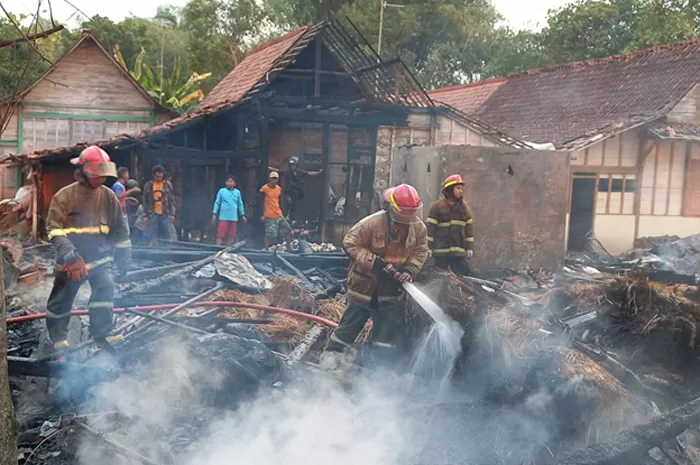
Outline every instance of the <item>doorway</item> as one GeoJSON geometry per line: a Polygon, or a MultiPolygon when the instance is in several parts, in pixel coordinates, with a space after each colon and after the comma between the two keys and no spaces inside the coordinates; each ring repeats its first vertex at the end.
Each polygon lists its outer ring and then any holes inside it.
{"type": "Polygon", "coordinates": [[[574,173],[572,182],[568,245],[569,251],[583,251],[585,247],[588,235],[593,230],[594,222],[595,197],[597,188],[597,177],[595,173],[574,173]]]}

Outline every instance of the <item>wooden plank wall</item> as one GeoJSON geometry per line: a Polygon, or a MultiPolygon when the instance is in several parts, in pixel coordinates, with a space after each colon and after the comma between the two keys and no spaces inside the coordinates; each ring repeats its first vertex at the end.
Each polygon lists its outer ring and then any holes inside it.
{"type": "Polygon", "coordinates": [[[682,214],[683,200],[683,191],[686,166],[686,149],[687,143],[683,141],[675,141],[666,140],[652,142],[653,147],[645,159],[643,168],[641,186],[640,214],[649,215],[678,216],[682,214]]]}
{"type": "Polygon", "coordinates": [[[150,123],[141,121],[122,121],[86,120],[67,118],[49,118],[25,116],[23,128],[22,148],[24,153],[46,149],[73,145],[78,143],[108,139],[121,134],[133,133],[148,128],[150,123]]]}
{"type": "Polygon", "coordinates": [[[46,79],[38,83],[25,97],[26,102],[39,102],[67,107],[66,102],[80,108],[113,109],[153,107],[152,101],[139,91],[112,60],[102,52],[92,40],[88,39],[67,56],[63,58],[59,64],[49,75],[50,81],[46,79]]]}

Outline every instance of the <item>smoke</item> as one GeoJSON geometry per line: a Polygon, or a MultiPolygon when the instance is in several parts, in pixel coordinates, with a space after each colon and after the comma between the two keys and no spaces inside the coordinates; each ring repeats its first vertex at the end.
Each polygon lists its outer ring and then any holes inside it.
{"type": "MultiPolygon", "coordinates": [[[[196,339],[160,343],[147,361],[130,368],[128,373],[98,389],[91,410],[118,413],[95,420],[92,426],[126,446],[160,463],[179,465],[223,465],[233,462],[244,465],[347,465],[450,464],[525,464],[549,461],[568,448],[586,445],[600,392],[581,376],[559,376],[557,352],[567,347],[567,340],[536,330],[535,315],[527,315],[533,326],[496,308],[495,314],[462,337],[463,354],[458,364],[459,371],[445,390],[445,369],[431,370],[431,360],[444,362],[462,332],[446,331],[448,345],[438,331],[428,331],[412,360],[414,372],[402,374],[387,368],[366,367],[343,379],[299,366],[290,378],[265,378],[255,395],[226,404],[224,409],[211,401],[231,389],[231,373],[212,363],[196,339]]],[[[112,461],[113,452],[95,446],[94,438],[84,438],[79,455],[81,465],[112,461]]],[[[265,347],[258,343],[258,356],[246,360],[251,366],[273,371],[262,351],[265,347]]],[[[620,420],[610,431],[598,430],[602,438],[626,426],[620,420]]],[[[228,335],[229,340],[218,338],[217,343],[237,345],[242,340],[228,335]]]]}

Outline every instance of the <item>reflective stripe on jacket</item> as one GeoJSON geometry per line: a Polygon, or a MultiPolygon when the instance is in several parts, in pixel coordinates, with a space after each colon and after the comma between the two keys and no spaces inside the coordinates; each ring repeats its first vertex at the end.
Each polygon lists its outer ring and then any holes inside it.
{"type": "Polygon", "coordinates": [[[397,283],[382,273],[373,273],[374,261],[379,257],[395,266],[400,271],[407,272],[414,276],[421,270],[428,257],[427,228],[421,221],[410,226],[406,237],[392,240],[390,231],[391,223],[388,213],[382,210],[362,219],[346,235],[343,242],[344,248],[352,259],[348,277],[348,299],[357,303],[367,305],[376,293],[379,303],[399,300],[403,292],[397,283]]]}
{"type": "Polygon", "coordinates": [[[112,245],[118,250],[126,254],[130,251],[131,245],[128,231],[117,196],[113,191],[105,186],[93,188],[78,182],[60,189],[54,196],[49,209],[47,221],[47,229],[49,240],[58,237],[67,237],[87,264],[101,262],[107,257],[111,256],[110,250],[112,245]]]}
{"type": "Polygon", "coordinates": [[[473,250],[474,242],[472,211],[466,201],[451,203],[444,198],[437,201],[432,205],[427,219],[428,239],[433,255],[452,256],[462,256],[466,254],[466,250],[473,250]]]}

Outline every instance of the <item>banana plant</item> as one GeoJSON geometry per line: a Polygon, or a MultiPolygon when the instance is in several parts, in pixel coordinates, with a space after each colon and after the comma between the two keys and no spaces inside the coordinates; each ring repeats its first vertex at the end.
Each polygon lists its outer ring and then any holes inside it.
{"type": "MultiPolygon", "coordinates": [[[[179,57],[175,57],[171,76],[160,79],[154,69],[145,62],[146,51],[142,48],[135,61],[134,66],[130,71],[120,51],[119,46],[115,44],[114,51],[114,57],[118,62],[146,91],[150,96],[160,104],[180,114],[185,113],[195,108],[203,98],[204,94],[200,87],[200,83],[210,77],[211,73],[201,74],[194,72],[188,77],[186,81],[182,83],[182,65],[179,57]]],[[[162,64],[159,60],[156,64],[156,69],[161,68],[162,64]]]]}

